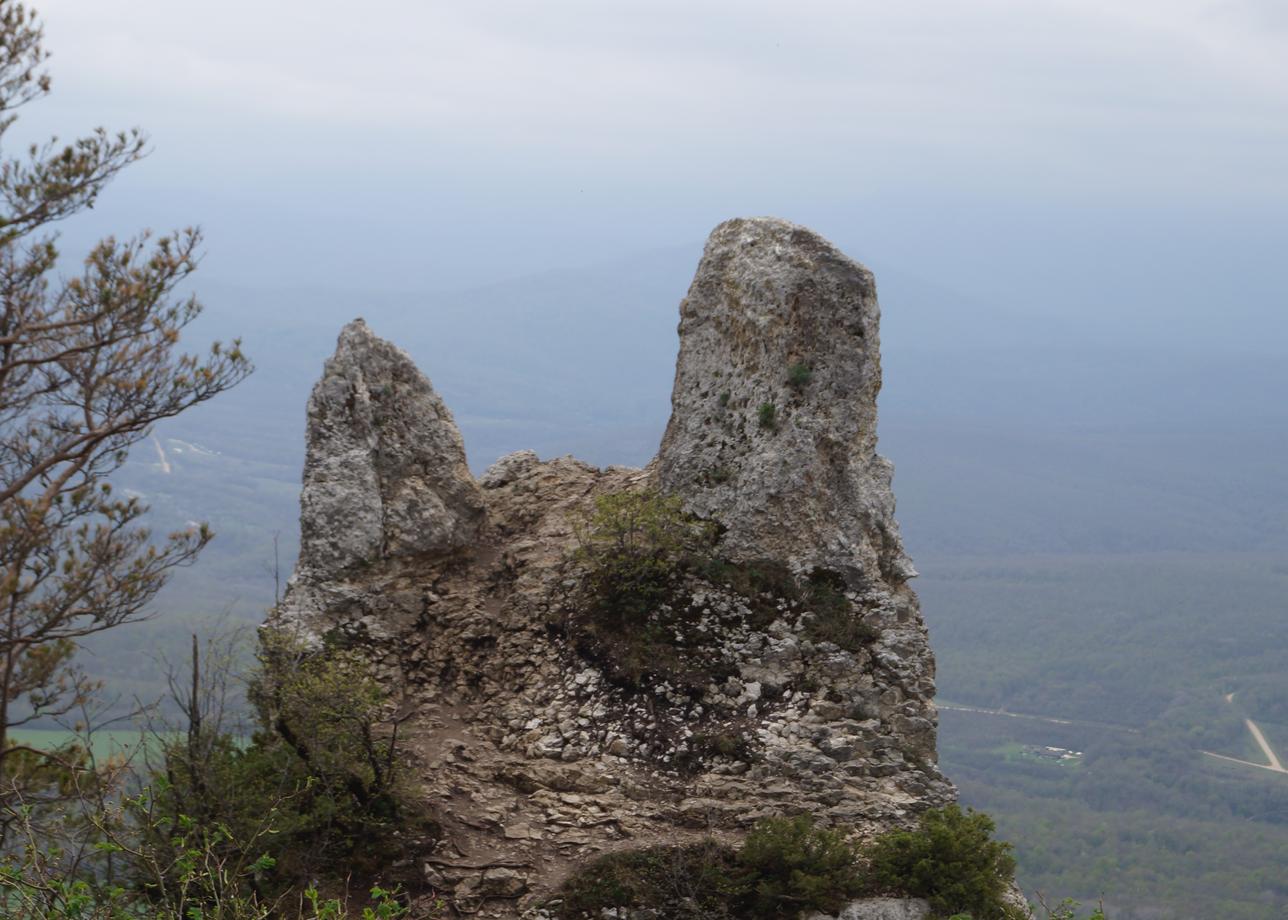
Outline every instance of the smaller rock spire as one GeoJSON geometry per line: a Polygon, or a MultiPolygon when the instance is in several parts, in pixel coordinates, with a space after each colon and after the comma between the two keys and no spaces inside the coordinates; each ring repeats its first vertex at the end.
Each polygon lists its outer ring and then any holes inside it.
{"type": "Polygon", "coordinates": [[[484,516],[481,493],[467,466],[462,438],[451,414],[426,377],[403,350],[376,336],[360,317],[342,329],[337,346],[308,402],[307,449],[301,497],[301,546],[299,570],[332,577],[355,566],[394,556],[439,554],[465,546],[474,541],[484,516]]]}

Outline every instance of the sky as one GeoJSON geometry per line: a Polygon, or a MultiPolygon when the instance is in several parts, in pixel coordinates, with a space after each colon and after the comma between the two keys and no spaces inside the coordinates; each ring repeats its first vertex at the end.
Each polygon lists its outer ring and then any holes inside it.
{"type": "Polygon", "coordinates": [[[49,0],[35,4],[46,20],[55,94],[26,113],[16,136],[73,135],[93,125],[145,127],[155,152],[120,179],[92,217],[67,230],[70,242],[141,226],[203,225],[209,277],[268,289],[314,285],[355,290],[430,290],[467,286],[697,241],[727,216],[770,213],[813,226],[864,261],[1055,316],[1091,314],[1109,331],[1128,313],[1138,335],[1173,323],[1192,339],[1225,314],[1229,341],[1265,344],[1254,328],[1281,313],[1288,287],[1280,262],[1288,235],[1288,7],[1279,0],[800,0],[796,2],[633,0],[370,0],[362,4],[317,0],[49,0]]]}

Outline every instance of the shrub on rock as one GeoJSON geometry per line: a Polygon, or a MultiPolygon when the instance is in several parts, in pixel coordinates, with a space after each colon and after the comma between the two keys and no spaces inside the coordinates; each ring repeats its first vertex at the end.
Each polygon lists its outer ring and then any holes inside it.
{"type": "Polygon", "coordinates": [[[946,916],[966,912],[975,920],[1011,920],[1018,915],[1005,897],[1014,880],[1015,863],[1010,844],[992,840],[995,824],[988,815],[952,805],[925,812],[915,830],[890,832],[878,838],[869,851],[871,877],[875,885],[885,891],[925,898],[937,912],[946,916]]]}

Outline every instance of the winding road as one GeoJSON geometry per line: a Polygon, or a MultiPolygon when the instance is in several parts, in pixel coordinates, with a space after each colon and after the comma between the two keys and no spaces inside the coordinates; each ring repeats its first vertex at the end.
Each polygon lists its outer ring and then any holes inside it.
{"type": "Polygon", "coordinates": [[[153,434],[152,438],[158,457],[158,462],[162,473],[168,475],[172,472],[172,469],[160,440],[153,434]]]}

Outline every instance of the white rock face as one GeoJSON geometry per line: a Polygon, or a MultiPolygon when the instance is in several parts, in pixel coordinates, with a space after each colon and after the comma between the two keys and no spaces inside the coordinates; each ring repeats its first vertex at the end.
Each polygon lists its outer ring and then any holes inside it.
{"type": "Polygon", "coordinates": [[[324,573],[329,579],[353,567],[396,556],[444,553],[471,544],[484,517],[481,494],[467,467],[462,439],[449,410],[405,352],[375,335],[360,318],[342,329],[335,354],[328,360],[308,404],[307,453],[301,498],[301,571],[324,573]]]}
{"type": "Polygon", "coordinates": [[[662,488],[684,496],[690,510],[727,526],[722,548],[730,557],[780,559],[802,568],[822,567],[898,583],[916,574],[903,550],[894,517],[890,463],[876,454],[876,401],[881,382],[878,302],[872,274],[812,231],[780,219],[731,219],[713,230],[680,313],[680,347],[672,399],[673,412],[658,457],[662,488]]]}
{"type": "Polygon", "coordinates": [[[273,622],[311,645],[342,618],[358,619],[364,631],[388,638],[394,599],[366,584],[374,569],[394,563],[431,563],[474,545],[486,517],[481,490],[467,467],[463,441],[451,414],[426,377],[404,351],[375,335],[361,318],[344,327],[308,402],[306,440],[307,449],[301,496],[301,548],[297,565],[273,622]]]}
{"type": "Polygon", "coordinates": [[[807,920],[927,920],[931,915],[929,904],[923,899],[872,898],[853,902],[845,907],[835,918],[820,913],[810,914],[807,920]]]}

